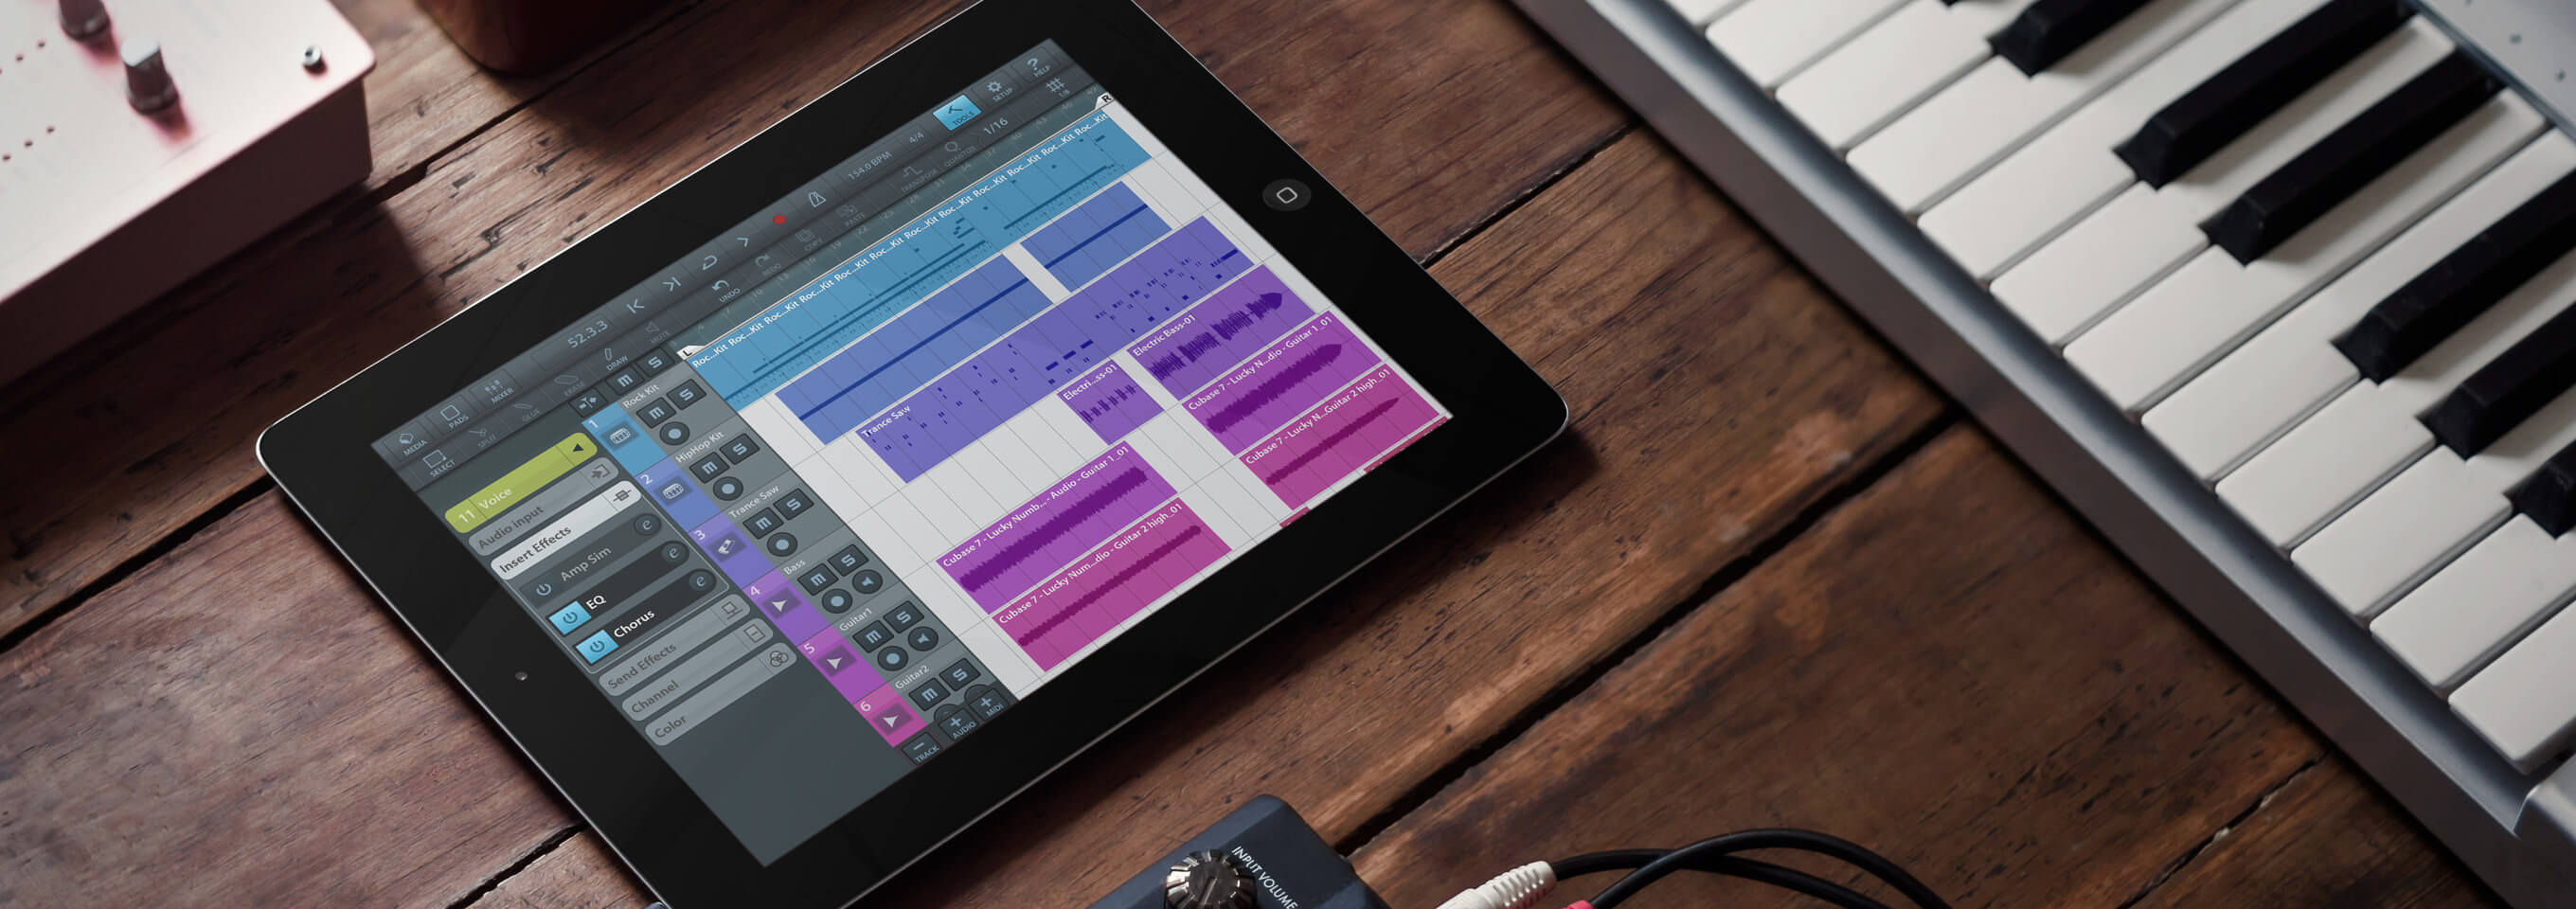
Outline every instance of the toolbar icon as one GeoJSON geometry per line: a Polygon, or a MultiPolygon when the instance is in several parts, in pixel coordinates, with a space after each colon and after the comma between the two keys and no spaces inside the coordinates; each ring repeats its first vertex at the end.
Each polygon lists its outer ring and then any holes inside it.
{"type": "Polygon", "coordinates": [[[962,94],[950,102],[935,113],[936,118],[948,129],[954,129],[981,113],[980,108],[962,94]]]}
{"type": "Polygon", "coordinates": [[[810,207],[820,207],[827,204],[827,200],[821,193],[813,191],[808,191],[806,198],[810,207]]]}

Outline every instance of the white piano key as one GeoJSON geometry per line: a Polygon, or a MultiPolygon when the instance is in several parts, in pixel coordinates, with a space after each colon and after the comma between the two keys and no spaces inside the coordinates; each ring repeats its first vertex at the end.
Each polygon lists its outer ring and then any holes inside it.
{"type": "Polygon", "coordinates": [[[2155,0],[2037,76],[2026,76],[2008,61],[1993,58],[1886,126],[1851,152],[1849,160],[1858,172],[1908,215],[1921,213],[1946,194],[2077,107],[2108,89],[2233,4],[2236,0],[2155,0]]]}
{"type": "Polygon", "coordinates": [[[1704,25],[1740,3],[1744,0],[1666,0],[1667,4],[1673,8],[1685,19],[1695,25],[1704,25]]]}
{"type": "Polygon", "coordinates": [[[2576,534],[2554,538],[2528,518],[2512,518],[2371,622],[2370,631],[2411,669],[2438,691],[2451,691],[2576,595],[2576,534]]]}
{"type": "Polygon", "coordinates": [[[2135,181],[2132,171],[2111,150],[2167,105],[2319,7],[2327,0],[2245,0],[1966,184],[1922,215],[1920,227],[1979,280],[1991,280],[2032,248],[2135,181]]]}
{"type": "Polygon", "coordinates": [[[2562,611],[2466,682],[2450,699],[2451,707],[2505,757],[2527,772],[2556,754],[2576,727],[2576,674],[2576,611],[2562,611]]]}
{"type": "Polygon", "coordinates": [[[2292,551],[2292,559],[2341,605],[2358,617],[2373,616],[2511,516],[2513,508],[2503,493],[2536,470],[2552,454],[2576,439],[2576,392],[2560,396],[2475,457],[2463,460],[2447,448],[2437,447],[2292,551]]]}
{"type": "Polygon", "coordinates": [[[2555,263],[2387,382],[2355,384],[2322,409],[2290,429],[2217,484],[2217,492],[2257,530],[2279,547],[2299,545],[2310,533],[2432,449],[2435,440],[2416,418],[2462,381],[2522,337],[2576,301],[2576,254],[2555,263]]]}
{"type": "Polygon", "coordinates": [[[2420,18],[2377,44],[2189,172],[2158,190],[2139,183],[2037,250],[1994,282],[1994,295],[2043,337],[2060,344],[2209,245],[2197,226],[2276,169],[2452,52],[2452,43],[2420,18]]]}
{"type": "Polygon", "coordinates": [[[1727,58],[1765,89],[1775,88],[1801,68],[1892,11],[1904,0],[1750,0],[1711,23],[1706,36],[1727,58]]]}
{"type": "Polygon", "coordinates": [[[2209,248],[2083,333],[2065,349],[2066,358],[2127,412],[2140,412],[2288,308],[2306,297],[2525,144],[2544,127],[2543,117],[2509,92],[2495,98],[2251,265],[2239,263],[2223,249],[2209,248]]]}
{"type": "Polygon", "coordinates": [[[2035,0],[1909,0],[1893,14],[1878,21],[1789,80],[1778,90],[1778,99],[1814,133],[1838,151],[1846,150],[1872,131],[1993,54],[1985,39],[2035,0]]]}
{"type": "Polygon", "coordinates": [[[2309,299],[2146,412],[2142,423],[2198,476],[2213,482],[2358,380],[2357,371],[2330,342],[2382,300],[2512,210],[2576,168],[2576,142],[2550,130],[2309,299]]]}

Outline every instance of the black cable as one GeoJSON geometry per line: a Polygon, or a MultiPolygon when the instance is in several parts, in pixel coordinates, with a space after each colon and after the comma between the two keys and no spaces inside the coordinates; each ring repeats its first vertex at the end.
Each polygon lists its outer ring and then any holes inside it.
{"type": "Polygon", "coordinates": [[[1703,840],[1663,854],[1642,865],[1591,899],[1592,909],[1611,909],[1673,871],[1700,868],[1711,860],[1741,852],[1762,849],[1789,849],[1814,853],[1845,861],[1897,890],[1922,909],[1951,909],[1945,901],[1895,863],[1851,842],[1817,832],[1790,829],[1768,829],[1739,832],[1703,840]]]}
{"type": "MultiPolygon", "coordinates": [[[[1715,855],[1693,861],[1684,869],[1740,878],[1787,889],[1848,909],[1891,909],[1886,904],[1843,886],[1792,868],[1758,860],[1722,855],[1715,855]]],[[[1669,854],[1672,850],[1632,849],[1590,853],[1548,863],[1560,881],[1589,874],[1639,868],[1669,854]]]]}

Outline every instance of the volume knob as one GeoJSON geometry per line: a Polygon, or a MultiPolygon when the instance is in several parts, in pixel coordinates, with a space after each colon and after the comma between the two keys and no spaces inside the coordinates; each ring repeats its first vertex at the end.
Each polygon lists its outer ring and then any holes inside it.
{"type": "Polygon", "coordinates": [[[1171,909],[1256,909],[1255,882],[1232,860],[1220,852],[1209,850],[1189,854],[1169,870],[1165,879],[1166,902],[1171,909]]]}
{"type": "Polygon", "coordinates": [[[67,35],[76,40],[86,39],[103,31],[109,23],[109,16],[102,0],[60,0],[59,6],[61,26],[67,35]]]}
{"type": "Polygon", "coordinates": [[[152,113],[169,107],[178,100],[178,91],[164,63],[161,50],[156,40],[142,36],[133,36],[121,43],[120,51],[126,73],[129,101],[136,111],[152,113]]]}

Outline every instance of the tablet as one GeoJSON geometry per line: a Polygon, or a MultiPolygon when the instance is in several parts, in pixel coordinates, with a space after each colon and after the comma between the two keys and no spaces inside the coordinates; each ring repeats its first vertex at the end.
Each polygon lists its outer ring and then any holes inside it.
{"type": "Polygon", "coordinates": [[[1567,413],[1549,387],[1137,8],[1122,0],[985,0],[279,422],[259,440],[265,466],[428,649],[657,896],[677,907],[846,905],[1553,437],[1567,413]]]}

